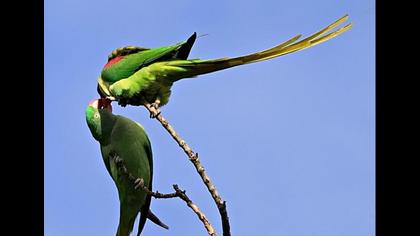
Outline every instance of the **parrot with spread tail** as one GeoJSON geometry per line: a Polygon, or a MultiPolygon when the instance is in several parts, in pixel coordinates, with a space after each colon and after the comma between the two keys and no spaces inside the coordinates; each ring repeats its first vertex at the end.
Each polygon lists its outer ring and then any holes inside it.
{"type": "Polygon", "coordinates": [[[196,38],[196,32],[186,41],[170,46],[154,48],[146,48],[134,46],[129,46],[116,49],[108,56],[108,60],[102,70],[101,75],[98,79],[97,90],[101,97],[106,97],[113,100],[117,100],[120,105],[125,106],[128,104],[138,106],[147,103],[153,104],[157,108],[168,103],[173,83],[181,79],[196,77],[200,75],[241,65],[257,62],[270,59],[311,47],[340,35],[352,27],[350,23],[334,31],[331,31],[349,18],[347,14],[318,32],[299,41],[300,34],[272,48],[255,53],[243,56],[230,58],[228,57],[210,60],[194,59],[187,59],[196,38]]]}
{"type": "Polygon", "coordinates": [[[117,187],[120,201],[120,214],[119,223],[116,236],[129,236],[133,229],[136,217],[140,213],[140,217],[137,235],[141,234],[147,219],[164,228],[169,228],[157,218],[150,210],[151,196],[144,191],[136,188],[136,183],[129,179],[127,173],[123,173],[115,158],[124,164],[126,170],[136,178],[143,180],[143,184],[150,190],[152,190],[153,165],[151,144],[143,127],[139,124],[125,117],[113,114],[110,100],[102,98],[92,101],[86,109],[86,120],[92,135],[100,144],[100,149],[107,171],[111,176],[117,187]]]}

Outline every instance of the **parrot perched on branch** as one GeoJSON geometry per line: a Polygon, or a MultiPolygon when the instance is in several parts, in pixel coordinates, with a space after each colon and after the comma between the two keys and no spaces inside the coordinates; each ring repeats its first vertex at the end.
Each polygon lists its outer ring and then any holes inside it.
{"type": "Polygon", "coordinates": [[[151,196],[146,194],[144,191],[135,189],[135,183],[121,172],[113,159],[117,156],[122,160],[127,169],[134,177],[143,179],[144,186],[152,191],[152,186],[153,166],[151,145],[147,135],[141,125],[125,117],[112,114],[112,108],[110,100],[102,98],[91,102],[86,110],[86,120],[92,135],[100,144],[100,148],[104,163],[108,171],[115,183],[118,189],[120,204],[120,216],[117,236],[129,236],[133,229],[136,217],[140,211],[141,214],[138,229],[138,236],[142,231],[147,218],[164,228],[169,228],[157,218],[149,209],[151,200],[151,196]]]}
{"type": "Polygon", "coordinates": [[[168,103],[173,83],[184,78],[191,78],[200,75],[240,65],[266,60],[311,47],[337,36],[351,28],[352,24],[350,23],[335,31],[329,32],[349,18],[347,14],[330,25],[316,33],[299,41],[298,40],[302,35],[298,35],[270,49],[243,56],[231,58],[222,58],[210,60],[194,59],[187,59],[190,51],[195,41],[196,37],[195,32],[188,40],[175,45],[156,48],[146,48],[133,46],[129,46],[116,49],[110,54],[98,80],[98,85],[97,89],[101,97],[107,97],[118,101],[119,105],[126,106],[127,104],[134,105],[143,105],[145,102],[153,104],[157,108],[168,103]]]}

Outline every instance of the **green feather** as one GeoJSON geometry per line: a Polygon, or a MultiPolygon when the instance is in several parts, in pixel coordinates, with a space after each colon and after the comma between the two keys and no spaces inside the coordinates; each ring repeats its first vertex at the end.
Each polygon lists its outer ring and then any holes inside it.
{"type": "MultiPolygon", "coordinates": [[[[140,234],[148,217],[151,197],[143,191],[134,189],[134,183],[119,171],[112,157],[116,155],[123,160],[124,164],[130,173],[136,178],[143,178],[145,186],[152,190],[153,165],[151,144],[143,127],[139,124],[125,117],[113,114],[107,110],[103,109],[98,109],[90,105],[86,110],[86,120],[89,128],[93,136],[100,144],[101,153],[107,170],[117,186],[120,203],[120,217],[117,236],[128,236],[133,228],[136,217],[140,211],[141,215],[138,232],[140,234]]],[[[163,223],[161,226],[167,228],[163,223]]]]}
{"type": "Polygon", "coordinates": [[[149,49],[131,46],[117,49],[109,56],[108,62],[118,56],[123,57],[119,61],[109,66],[105,66],[101,74],[102,79],[107,82],[115,82],[122,79],[130,76],[140,69],[153,63],[158,61],[176,59],[186,59],[193,44],[196,38],[196,33],[194,33],[189,39],[183,42],[174,45],[156,48],[149,49]]]}
{"type": "Polygon", "coordinates": [[[337,30],[329,32],[347,20],[349,16],[345,15],[330,25],[306,38],[299,41],[300,34],[272,48],[262,51],[243,56],[231,58],[224,58],[209,60],[178,58],[173,53],[180,49],[182,45],[188,45],[189,50],[193,44],[189,40],[177,45],[141,51],[126,56],[121,60],[108,68],[103,70],[100,78],[98,78],[98,85],[101,96],[108,96],[115,97],[121,105],[131,104],[132,105],[141,105],[145,102],[152,103],[159,99],[161,107],[168,103],[173,83],[184,78],[191,78],[200,75],[241,65],[267,60],[311,47],[335,37],[346,31],[352,27],[351,23],[337,30]]]}

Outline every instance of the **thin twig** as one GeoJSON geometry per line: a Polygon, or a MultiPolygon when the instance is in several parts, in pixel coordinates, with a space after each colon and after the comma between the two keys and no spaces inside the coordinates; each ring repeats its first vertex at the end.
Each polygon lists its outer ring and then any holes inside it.
{"type": "Polygon", "coordinates": [[[143,104],[150,113],[152,118],[156,118],[169,133],[172,137],[184,151],[187,155],[189,159],[193,164],[210,193],[216,204],[218,209],[221,216],[222,224],[223,236],[230,236],[230,226],[228,214],[226,208],[226,201],[223,201],[215,186],[206,173],[204,168],[201,163],[198,157],[198,153],[195,153],[189,146],[177,133],[174,129],[169,123],[161,114],[160,110],[151,104],[146,102],[143,104]]]}
{"type": "Polygon", "coordinates": [[[154,192],[150,190],[144,185],[144,179],[134,177],[128,170],[125,165],[122,159],[116,155],[114,155],[113,160],[117,166],[120,171],[130,179],[133,182],[135,190],[140,188],[148,194],[155,198],[160,199],[176,198],[177,197],[181,199],[186,202],[187,206],[191,208],[193,212],[197,215],[199,219],[204,225],[207,231],[210,236],[217,236],[213,227],[203,212],[199,209],[197,205],[193,203],[191,199],[186,195],[186,191],[179,189],[178,185],[174,184],[173,187],[175,191],[174,193],[164,194],[158,192],[154,192]]]}

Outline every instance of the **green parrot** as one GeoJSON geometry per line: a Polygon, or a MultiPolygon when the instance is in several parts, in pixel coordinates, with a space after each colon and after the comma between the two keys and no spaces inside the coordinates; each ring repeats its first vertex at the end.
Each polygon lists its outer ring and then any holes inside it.
{"type": "Polygon", "coordinates": [[[122,161],[127,169],[134,177],[143,179],[144,186],[147,186],[149,190],[152,190],[153,165],[151,144],[143,127],[139,124],[125,117],[113,114],[110,100],[102,98],[92,101],[86,109],[86,120],[92,135],[100,144],[100,149],[106,168],[117,186],[120,203],[120,215],[117,236],[129,236],[133,229],[136,217],[140,211],[141,214],[138,229],[139,236],[145,224],[147,218],[164,228],[169,228],[157,218],[149,209],[151,201],[151,196],[146,194],[144,191],[135,189],[135,183],[128,178],[127,174],[123,174],[114,159],[117,158],[122,161]]]}
{"type": "Polygon", "coordinates": [[[300,34],[272,48],[259,52],[239,57],[229,58],[228,57],[210,60],[194,59],[187,59],[196,38],[195,32],[188,40],[175,45],[156,48],[146,48],[133,46],[129,46],[116,49],[108,56],[108,61],[105,65],[98,80],[97,90],[101,97],[107,97],[111,99],[117,100],[120,105],[125,106],[128,104],[133,105],[141,105],[145,102],[153,104],[157,107],[163,106],[168,103],[173,83],[181,79],[195,77],[199,75],[221,70],[240,65],[266,60],[311,47],[337,36],[351,28],[352,24],[350,23],[335,31],[329,32],[349,18],[347,14],[330,25],[310,36],[299,41],[300,34]]]}

